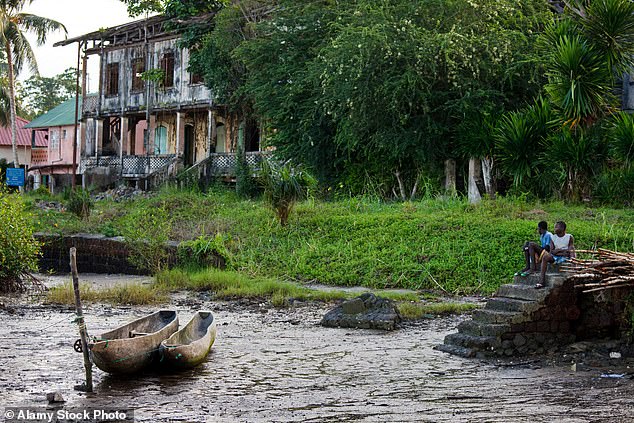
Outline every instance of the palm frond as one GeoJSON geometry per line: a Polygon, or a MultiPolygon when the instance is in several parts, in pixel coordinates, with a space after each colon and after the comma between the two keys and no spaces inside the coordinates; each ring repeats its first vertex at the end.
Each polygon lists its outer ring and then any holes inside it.
{"type": "Polygon", "coordinates": [[[564,35],[554,47],[554,52],[549,61],[547,68],[548,82],[545,88],[552,102],[560,109],[567,120],[575,122],[596,118],[617,101],[611,90],[611,76],[603,55],[598,50],[579,35],[572,36],[564,35]]]}
{"type": "Polygon", "coordinates": [[[609,68],[613,70],[613,77],[631,70],[634,65],[634,3],[630,0],[595,0],[571,9],[573,13],[577,15],[582,30],[585,36],[605,54],[609,68]]]}
{"type": "Polygon", "coordinates": [[[16,15],[16,20],[18,24],[24,31],[36,34],[38,46],[44,44],[47,36],[50,32],[54,32],[60,30],[66,34],[67,32],[66,27],[60,22],[47,18],[25,13],[20,13],[16,15]]]}
{"type": "Polygon", "coordinates": [[[517,187],[522,186],[525,180],[533,176],[539,156],[539,140],[536,135],[535,126],[526,112],[511,112],[503,117],[495,130],[496,152],[498,162],[503,172],[513,178],[513,184],[517,187]]]}
{"type": "Polygon", "coordinates": [[[624,162],[626,166],[627,166],[634,161],[634,116],[628,113],[622,112],[615,114],[613,126],[610,136],[610,145],[613,155],[616,159],[624,162]]]}

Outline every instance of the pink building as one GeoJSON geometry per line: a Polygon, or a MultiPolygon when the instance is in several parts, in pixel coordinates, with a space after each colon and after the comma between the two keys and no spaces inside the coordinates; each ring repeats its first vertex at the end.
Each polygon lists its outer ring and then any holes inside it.
{"type": "MultiPolygon", "coordinates": [[[[75,124],[75,99],[72,98],[46,113],[35,119],[24,127],[32,130],[34,134],[45,137],[48,141],[48,147],[45,160],[37,163],[31,168],[29,174],[33,176],[35,189],[41,184],[48,187],[53,192],[57,192],[63,188],[72,185],[73,165],[73,147],[75,124]]],[[[77,130],[76,181],[77,186],[83,185],[82,174],[84,170],[81,165],[81,157],[86,157],[86,124],[78,121],[77,130]]],[[[129,138],[143,140],[143,134],[146,127],[143,122],[135,126],[133,135],[128,134],[129,138]]],[[[132,154],[144,154],[143,143],[139,142],[133,145],[132,154]]],[[[81,120],[82,100],[80,97],[79,106],[79,117],[81,120]]],[[[100,157],[93,157],[94,160],[100,160],[100,157]]],[[[87,96],[88,100],[95,97],[87,96]]]]}
{"type": "MultiPolygon", "coordinates": [[[[29,176],[33,176],[36,190],[40,185],[46,186],[53,192],[59,191],[61,188],[72,184],[73,149],[75,113],[75,98],[65,102],[46,113],[38,117],[24,127],[27,129],[31,129],[35,137],[41,137],[46,138],[48,146],[45,157],[42,155],[41,159],[29,169],[29,176]]],[[[79,164],[80,151],[77,151],[76,163],[79,164]]]]}
{"type": "MultiPolygon", "coordinates": [[[[24,127],[30,122],[18,116],[17,121],[17,135],[18,157],[20,165],[25,165],[29,168],[42,162],[47,160],[46,156],[47,152],[47,144],[48,142],[43,133],[37,133],[33,136],[30,130],[24,127]]],[[[13,154],[11,136],[11,127],[10,124],[5,127],[0,126],[0,159],[5,159],[7,163],[13,163],[14,159],[13,154]]]]}

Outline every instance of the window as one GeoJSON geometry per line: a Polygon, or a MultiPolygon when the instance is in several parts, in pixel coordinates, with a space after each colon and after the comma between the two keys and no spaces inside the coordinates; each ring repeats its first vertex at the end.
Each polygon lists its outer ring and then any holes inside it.
{"type": "Polygon", "coordinates": [[[197,84],[201,84],[205,81],[203,81],[203,78],[200,74],[196,73],[191,73],[191,77],[190,84],[193,85],[197,84]]]}
{"type": "Polygon", "coordinates": [[[59,142],[59,135],[57,131],[54,130],[50,132],[50,149],[53,150],[58,149],[60,145],[59,142]]]}
{"type": "Polygon", "coordinates": [[[67,137],[67,130],[64,129],[62,132],[62,138],[64,141],[67,137]]]}
{"type": "Polygon", "coordinates": [[[117,96],[119,93],[119,63],[112,63],[107,65],[106,72],[106,95],[111,96],[117,96]]]}
{"type": "Polygon", "coordinates": [[[132,62],[132,92],[140,92],[144,90],[145,86],[145,81],[141,77],[145,69],[145,58],[135,58],[132,62]]]}
{"type": "Polygon", "coordinates": [[[154,150],[154,154],[167,154],[167,128],[164,126],[160,126],[155,129],[154,150]]]}
{"type": "Polygon", "coordinates": [[[215,152],[218,153],[225,153],[226,151],[226,135],[225,128],[223,124],[218,124],[216,128],[217,133],[216,131],[217,136],[216,141],[216,145],[215,152]]]}
{"type": "Polygon", "coordinates": [[[175,61],[173,52],[166,52],[163,56],[160,62],[160,69],[164,72],[163,87],[166,88],[170,88],[174,86],[174,65],[175,61]]]}

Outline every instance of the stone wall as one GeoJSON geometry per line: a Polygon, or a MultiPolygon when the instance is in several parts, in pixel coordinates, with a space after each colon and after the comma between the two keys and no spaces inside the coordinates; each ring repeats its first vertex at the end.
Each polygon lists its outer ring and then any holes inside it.
{"type": "Polygon", "coordinates": [[[516,276],[513,284],[502,285],[493,297],[488,300],[485,308],[474,311],[472,320],[463,321],[458,327],[458,333],[448,335],[438,349],[455,354],[468,357],[505,356],[546,353],[555,351],[562,346],[577,341],[600,339],[606,338],[619,339],[631,329],[628,319],[627,304],[632,291],[630,288],[585,294],[575,289],[574,280],[568,278],[564,272],[555,271],[546,275],[547,288],[537,290],[533,287],[539,280],[539,275],[533,274],[526,277],[516,276]]]}
{"type": "Polygon", "coordinates": [[[581,313],[580,309],[577,305],[577,295],[572,281],[564,280],[560,285],[553,288],[541,302],[536,302],[535,310],[524,315],[510,325],[510,330],[502,334],[500,348],[496,349],[498,354],[511,355],[520,355],[528,353],[544,353],[556,346],[573,342],[577,338],[573,332],[572,323],[578,319],[581,313]]]}
{"type": "MultiPolygon", "coordinates": [[[[39,263],[41,271],[48,271],[70,273],[70,264],[69,249],[74,246],[77,250],[77,265],[79,273],[124,274],[147,274],[146,271],[138,269],[128,261],[129,251],[122,237],[109,238],[102,235],[88,234],[80,234],[64,236],[57,234],[47,234],[39,233],[34,236],[42,245],[42,256],[39,263]]],[[[177,249],[178,243],[170,242],[166,247],[170,258],[168,263],[172,266],[177,263],[177,249]]]]}

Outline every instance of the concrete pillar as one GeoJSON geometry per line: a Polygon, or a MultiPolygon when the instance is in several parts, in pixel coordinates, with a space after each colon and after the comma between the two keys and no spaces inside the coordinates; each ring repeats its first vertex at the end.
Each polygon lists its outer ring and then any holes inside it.
{"type": "Polygon", "coordinates": [[[121,129],[120,156],[132,154],[130,152],[130,146],[129,123],[129,118],[125,117],[121,117],[121,129]]]}
{"type": "Polygon", "coordinates": [[[150,118],[148,123],[148,127],[147,129],[149,137],[148,148],[147,154],[155,154],[155,138],[156,120],[156,116],[154,115],[150,115],[150,118]]]}
{"type": "Polygon", "coordinates": [[[101,155],[103,147],[103,134],[104,120],[102,119],[96,119],[95,122],[95,154],[97,155],[101,155]]]}
{"type": "Polygon", "coordinates": [[[215,119],[215,116],[211,109],[208,112],[208,119],[207,138],[206,142],[208,147],[207,156],[210,157],[212,153],[215,149],[215,140],[217,135],[217,131],[215,119]]]}
{"type": "Polygon", "coordinates": [[[33,189],[36,190],[40,187],[41,183],[41,175],[39,172],[35,172],[34,175],[34,184],[33,189]]]}

